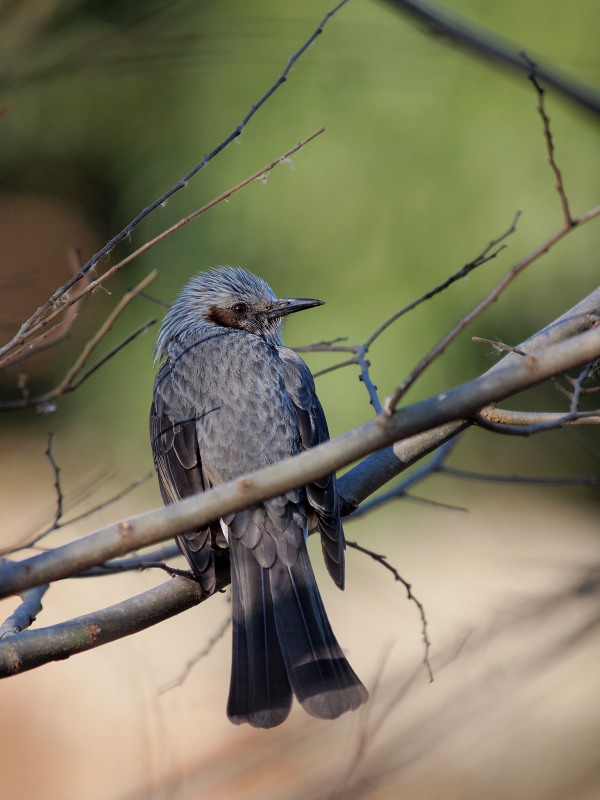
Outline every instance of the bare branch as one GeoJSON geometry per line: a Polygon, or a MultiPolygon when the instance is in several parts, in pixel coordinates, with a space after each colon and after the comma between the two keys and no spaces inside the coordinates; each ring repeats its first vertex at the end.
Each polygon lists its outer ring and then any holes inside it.
{"type": "MultiPolygon", "coordinates": [[[[446,37],[454,48],[457,44],[468,51],[494,63],[498,63],[520,74],[528,75],[531,67],[523,57],[523,49],[474,24],[455,13],[450,14],[438,6],[431,6],[417,0],[387,0],[393,5],[422,24],[437,37],[446,37]]],[[[548,86],[583,108],[597,115],[600,114],[600,95],[596,90],[559,72],[553,68],[538,62],[536,66],[536,73],[548,86]]]]}
{"type": "Polygon", "coordinates": [[[0,640],[13,636],[29,627],[34,621],[42,609],[42,599],[49,587],[49,584],[44,584],[28,590],[22,594],[22,602],[14,612],[0,626],[0,640]]]}
{"type": "Polygon", "coordinates": [[[376,553],[354,542],[347,541],[347,545],[352,548],[362,553],[367,555],[393,574],[395,580],[403,585],[407,593],[407,599],[415,604],[419,612],[422,626],[422,637],[424,645],[424,650],[423,663],[427,670],[430,682],[433,682],[434,679],[429,657],[431,643],[428,636],[428,624],[423,604],[419,601],[413,593],[411,584],[404,579],[393,565],[389,563],[386,556],[376,553]]]}
{"type": "Polygon", "coordinates": [[[145,554],[127,558],[112,560],[95,566],[71,576],[75,578],[102,577],[108,574],[114,574],[131,571],[142,571],[148,568],[152,568],[161,563],[163,564],[167,560],[181,555],[181,551],[176,544],[172,544],[157,548],[145,554]]]}
{"type": "MultiPolygon", "coordinates": [[[[404,439],[364,459],[344,476],[345,481],[340,500],[343,513],[350,513],[374,492],[416,462],[468,427],[473,423],[465,420],[450,423],[404,439]]],[[[600,287],[574,307],[521,344],[519,349],[532,355],[552,344],[575,335],[600,323],[600,287]]],[[[505,358],[493,366],[485,374],[490,374],[519,358],[517,354],[508,354],[505,358]]]]}
{"type": "Polygon", "coordinates": [[[489,344],[498,352],[502,351],[515,353],[516,355],[527,356],[526,352],[518,348],[499,341],[477,336],[473,336],[471,338],[472,342],[489,344]]]}
{"type": "Polygon", "coordinates": [[[510,354],[498,368],[463,385],[402,409],[389,416],[384,415],[324,444],[274,465],[165,507],[116,524],[81,539],[33,557],[0,568],[0,596],[8,596],[35,585],[63,578],[124,553],[168,539],[186,531],[200,527],[226,514],[237,511],[315,480],[398,440],[449,422],[472,417],[479,409],[538,383],[557,373],[600,357],[600,328],[594,328],[567,340],[550,346],[537,354],[515,360],[510,354]]]}
{"type": "Polygon", "coordinates": [[[469,426],[469,422],[463,420],[442,425],[412,436],[408,436],[399,441],[368,456],[341,477],[340,484],[340,505],[342,516],[349,514],[362,507],[363,501],[409,467],[453,438],[469,426]]]}
{"type": "Polygon", "coordinates": [[[506,435],[510,435],[526,437],[539,433],[557,430],[572,424],[582,424],[583,420],[591,419],[593,424],[597,424],[600,420],[600,410],[588,412],[570,412],[566,414],[535,414],[542,419],[527,426],[523,425],[512,425],[494,421],[483,415],[479,414],[475,415],[474,420],[479,426],[488,430],[506,435]]]}
{"type": "Polygon", "coordinates": [[[421,482],[434,473],[440,471],[446,459],[456,444],[457,440],[455,436],[454,438],[446,442],[436,450],[431,459],[420,469],[415,471],[396,486],[389,491],[376,497],[368,503],[364,503],[355,510],[351,515],[352,520],[369,513],[376,508],[389,502],[392,500],[408,496],[409,489],[421,482]]]}
{"type": "Polygon", "coordinates": [[[16,636],[9,637],[0,646],[0,677],[6,677],[32,669],[51,660],[60,660],[75,654],[135,633],[173,616],[205,599],[197,583],[188,579],[178,577],[126,601],[54,626],[34,631],[25,631],[16,636]]]}
{"type": "MultiPolygon", "coordinates": [[[[66,520],[62,521],[62,516],[54,521],[40,532],[35,535],[33,539],[29,539],[23,543],[13,547],[0,549],[0,554],[9,554],[34,547],[44,538],[56,530],[61,529],[87,518],[100,511],[119,501],[152,477],[154,473],[149,473],[137,479],[112,496],[81,513],[66,520]]],[[[57,492],[61,492],[60,486],[55,485],[57,492]]],[[[61,494],[62,502],[64,502],[64,498],[61,494]]],[[[111,571],[122,571],[117,569],[111,571]]],[[[138,568],[142,568],[140,564],[138,568]]]]}
{"type": "Polygon", "coordinates": [[[517,212],[510,227],[496,239],[491,241],[478,256],[440,284],[405,306],[393,314],[379,326],[375,330],[364,343],[358,345],[342,346],[335,346],[333,342],[310,346],[306,348],[297,348],[298,352],[318,351],[347,352],[355,353],[354,357],[343,361],[315,373],[314,378],[319,377],[327,373],[356,363],[360,369],[359,378],[366,386],[369,396],[369,401],[377,413],[381,413],[382,407],[377,394],[377,388],[372,382],[369,372],[370,363],[367,358],[367,353],[372,345],[384,332],[388,327],[400,318],[421,304],[450,287],[454,283],[470,274],[476,268],[495,258],[506,246],[502,242],[515,231],[521,212],[517,212]]]}
{"type": "Polygon", "coordinates": [[[484,298],[480,301],[461,319],[448,332],[416,366],[409,375],[385,401],[385,412],[390,414],[399,401],[425,370],[472,321],[481,315],[526,268],[549,250],[575,227],[600,216],[600,206],[597,206],[574,220],[570,226],[564,225],[524,258],[512,267],[484,298]]]}
{"type": "Polygon", "coordinates": [[[184,667],[178,676],[168,683],[159,688],[159,694],[163,694],[184,683],[194,666],[201,660],[207,657],[212,651],[214,647],[223,637],[231,625],[232,619],[229,613],[217,631],[210,637],[204,648],[203,648],[185,663],[184,667]]]}
{"type": "Polygon", "coordinates": [[[563,213],[563,217],[565,225],[571,227],[574,223],[571,214],[568,199],[564,187],[562,174],[555,160],[555,148],[550,125],[550,119],[545,110],[544,91],[537,78],[537,65],[529,59],[527,55],[523,54],[525,61],[529,64],[531,71],[529,78],[536,90],[538,97],[538,112],[542,120],[548,156],[548,160],[556,179],[555,187],[559,195],[563,213]]]}
{"type": "MultiPolygon", "coordinates": [[[[99,552],[125,552],[146,543],[166,538],[220,515],[287,490],[290,467],[298,466],[295,482],[304,482],[334,469],[340,458],[348,458],[348,444],[354,454],[365,447],[360,438],[379,434],[379,430],[391,437],[416,424],[421,411],[434,422],[449,411],[448,405],[476,402],[473,391],[483,394],[492,391],[491,378],[508,393],[525,379],[534,383],[551,363],[564,370],[564,360],[582,345],[584,349],[594,346],[600,349],[600,329],[595,329],[551,346],[537,356],[520,357],[510,354],[506,358],[509,367],[498,364],[482,377],[449,393],[397,413],[391,419],[382,417],[328,444],[269,469],[199,496],[119,524],[51,552],[0,569],[0,582],[4,595],[16,591],[20,587],[37,583],[45,572],[50,580],[62,577],[73,571],[73,563],[104,561],[99,552]],[[315,455],[329,451],[327,466],[319,465],[315,455]],[[260,483],[260,475],[274,478],[270,489],[260,483]],[[283,473],[287,483],[275,485],[283,473]],[[115,547],[115,539],[126,538],[129,542],[119,542],[115,547]],[[387,429],[398,423],[395,433],[387,429]]],[[[0,675],[7,676],[133,633],[203,600],[199,589],[192,581],[176,578],[160,587],[109,609],[43,630],[26,633],[11,639],[10,646],[0,645],[0,675]]],[[[571,312],[529,340],[528,349],[532,351],[543,342],[551,341],[586,324],[593,324],[599,308],[591,306],[589,297],[571,312]]],[[[340,480],[342,495],[356,478],[356,468],[340,480]]],[[[219,567],[219,585],[222,589],[230,580],[222,563],[219,567]]],[[[447,426],[456,432],[456,422],[447,426]]]]}
{"type": "Polygon", "coordinates": [[[577,412],[581,398],[585,391],[584,384],[597,369],[598,367],[598,362],[591,362],[584,367],[579,374],[576,379],[571,379],[573,387],[573,391],[571,401],[570,410],[573,415],[577,412]]]}
{"type": "Polygon", "coordinates": [[[49,433],[47,447],[45,454],[49,461],[54,475],[54,486],[56,494],[56,510],[54,520],[52,524],[52,530],[58,527],[63,514],[63,496],[60,481],[60,469],[58,466],[53,454],[52,448],[54,437],[54,433],[49,433]]]}
{"type": "Polygon", "coordinates": [[[354,357],[338,363],[331,366],[318,371],[314,373],[313,377],[317,378],[336,370],[344,367],[352,365],[357,363],[355,355],[354,357]]]}
{"type": "Polygon", "coordinates": [[[478,481],[529,485],[554,486],[593,486],[600,485],[600,476],[560,477],[527,476],[517,475],[497,475],[466,471],[445,465],[441,465],[439,472],[455,477],[478,481]]]}
{"type": "MultiPolygon", "coordinates": [[[[320,128],[314,133],[307,137],[281,156],[229,189],[224,192],[189,215],[181,219],[117,263],[113,265],[99,276],[86,284],[85,288],[74,294],[65,296],[55,308],[42,316],[23,336],[23,341],[27,343],[27,349],[33,345],[29,344],[29,339],[52,322],[55,318],[65,312],[71,305],[79,303],[83,299],[94,292],[124,267],[167,237],[217,204],[225,200],[240,189],[266,174],[279,164],[289,159],[296,153],[317,136],[324,132],[324,128],[320,128]]],[[[9,349],[7,354],[2,357],[5,348],[0,348],[0,367],[13,362],[15,356],[9,349]]],[[[16,351],[19,358],[26,345],[21,343],[16,351]]],[[[33,340],[36,343],[47,336],[49,332],[45,332],[33,340]]],[[[51,331],[64,323],[59,323],[50,329],[51,331]]],[[[148,296],[140,291],[139,296],[148,296]]],[[[158,302],[152,297],[153,302],[158,302]]],[[[8,343],[7,348],[12,344],[8,343]]]]}
{"type": "Polygon", "coordinates": [[[79,356],[58,385],[42,395],[35,397],[27,395],[20,400],[14,401],[7,401],[0,403],[0,411],[23,409],[37,406],[44,407],[60,396],[73,391],[80,385],[104,363],[151,325],[155,323],[155,319],[146,323],[139,328],[102,358],[99,362],[78,378],[78,373],[82,370],[93,351],[112,328],[116,320],[129,305],[158,275],[158,271],[154,270],[143,279],[136,287],[125,294],[98,330],[85,346],[79,356]]]}
{"type": "MultiPolygon", "coordinates": [[[[111,239],[82,266],[80,270],[52,294],[21,327],[13,339],[0,348],[0,356],[4,356],[14,348],[19,346],[30,337],[33,331],[46,324],[57,312],[52,310],[57,303],[61,303],[71,288],[87,273],[93,273],[98,265],[108,256],[119,243],[130,237],[134,229],[157,208],[164,206],[169,198],[186,186],[191,179],[239,136],[255,114],[287,79],[293,66],[323,31],[328,22],[349,0],[340,0],[323,18],[317,27],[304,43],[289,59],[283,71],[271,86],[256,103],[252,105],[248,112],[229,135],[207,154],[184,176],[142,211],[117,234],[111,239]]],[[[0,366],[7,362],[0,358],[0,366]]]]}
{"type": "Polygon", "coordinates": [[[395,321],[424,302],[444,291],[456,282],[468,276],[472,271],[493,259],[507,246],[501,243],[516,231],[516,227],[522,212],[517,211],[509,228],[496,239],[489,242],[481,253],[455,273],[434,288],[426,292],[420,297],[405,306],[382,323],[367,340],[364,346],[368,349],[373,342],[395,321]]]}
{"type": "Polygon", "coordinates": [[[574,411],[567,414],[555,412],[533,412],[517,411],[500,409],[494,406],[489,406],[478,413],[477,420],[483,424],[487,422],[502,426],[527,426],[532,429],[540,425],[548,426],[547,430],[553,427],[562,427],[574,425],[600,425],[600,412],[578,412],[574,411]]]}

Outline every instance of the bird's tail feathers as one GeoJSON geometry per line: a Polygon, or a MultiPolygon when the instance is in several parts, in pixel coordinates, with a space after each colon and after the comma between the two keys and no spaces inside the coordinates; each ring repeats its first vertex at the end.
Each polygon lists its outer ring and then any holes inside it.
{"type": "Polygon", "coordinates": [[[355,709],[368,699],[367,691],[348,663],[333,633],[320,596],[305,545],[299,548],[297,561],[290,567],[277,560],[269,569],[261,567],[250,550],[236,541],[231,549],[233,596],[233,662],[228,714],[233,723],[247,722],[257,727],[273,727],[281,723],[289,713],[293,693],[309,714],[324,719],[334,719],[347,711],[355,709]]]}
{"type": "Polygon", "coordinates": [[[367,691],[351,667],[335,637],[330,624],[318,589],[306,547],[302,546],[299,551],[297,560],[292,568],[277,564],[270,571],[272,593],[274,598],[275,624],[292,691],[306,711],[313,716],[326,719],[334,719],[347,711],[357,709],[368,697],[367,691]]]}
{"type": "Polygon", "coordinates": [[[240,542],[232,541],[230,547],[232,586],[232,670],[227,712],[229,719],[236,724],[248,723],[257,728],[271,728],[280,724],[288,717],[292,704],[292,692],[278,639],[278,635],[275,623],[273,602],[267,570],[259,566],[252,552],[240,542]]]}

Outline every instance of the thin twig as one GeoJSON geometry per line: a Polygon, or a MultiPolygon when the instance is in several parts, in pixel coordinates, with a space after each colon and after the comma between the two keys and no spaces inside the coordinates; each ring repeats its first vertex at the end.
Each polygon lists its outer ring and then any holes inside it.
{"type": "Polygon", "coordinates": [[[600,391],[600,385],[588,386],[583,385],[585,381],[594,373],[598,366],[598,362],[593,362],[587,366],[575,379],[565,373],[550,380],[556,389],[569,399],[571,409],[576,408],[582,395],[593,394],[600,391]],[[573,388],[570,390],[561,384],[559,378],[561,378],[573,388]],[[574,397],[577,392],[577,398],[574,397]]]}
{"type": "Polygon", "coordinates": [[[477,336],[471,337],[471,341],[478,343],[483,343],[491,345],[495,350],[500,351],[511,352],[523,356],[529,355],[524,351],[518,348],[499,341],[477,336]]]}
{"type": "Polygon", "coordinates": [[[551,486],[563,486],[567,487],[578,486],[593,486],[600,485],[600,476],[558,477],[510,475],[501,475],[489,474],[464,470],[442,465],[439,472],[450,476],[464,479],[487,482],[530,485],[551,486]]]}
{"type": "Polygon", "coordinates": [[[367,348],[395,321],[424,302],[447,289],[454,283],[466,277],[475,269],[496,258],[505,247],[504,240],[514,233],[522,212],[517,211],[509,228],[495,239],[489,242],[481,253],[455,273],[438,285],[402,308],[382,323],[367,340],[365,344],[367,348]]]}
{"type": "MultiPolygon", "coordinates": [[[[100,288],[120,270],[164,239],[217,204],[226,200],[233,194],[245,186],[263,176],[279,164],[289,159],[317,136],[326,130],[322,127],[315,132],[301,141],[285,153],[262,168],[224,192],[192,213],[183,218],[138,248],[123,259],[112,266],[86,285],[80,292],[64,299],[62,303],[34,324],[26,335],[25,342],[38,331],[43,328],[73,304],[77,303],[100,288]]],[[[12,362],[13,355],[9,354],[0,359],[0,367],[12,362]]],[[[155,300],[140,292],[147,299],[155,300]]],[[[26,346],[21,343],[20,350],[26,346]]],[[[0,348],[0,357],[4,349],[0,348]]]]}
{"type": "Polygon", "coordinates": [[[52,447],[53,447],[54,435],[53,433],[48,433],[48,442],[45,454],[52,468],[54,476],[54,486],[56,494],[56,510],[51,530],[59,527],[63,512],[63,497],[60,480],[60,469],[54,457],[52,447]]]}
{"type": "Polygon", "coordinates": [[[597,206],[574,220],[571,227],[563,226],[553,234],[534,250],[511,268],[484,298],[480,301],[461,319],[447,333],[416,366],[410,374],[386,401],[385,406],[385,414],[391,414],[399,401],[425,370],[470,323],[481,315],[489,306],[493,304],[507,287],[531,264],[544,255],[558,242],[577,226],[581,225],[600,215],[600,206],[597,206]]]}
{"type": "Polygon", "coordinates": [[[553,426],[562,427],[576,425],[600,425],[599,411],[589,411],[583,412],[571,411],[567,414],[556,412],[530,412],[515,410],[500,409],[495,406],[489,406],[479,412],[477,419],[503,426],[524,426],[531,429],[541,424],[549,427],[543,429],[549,429],[553,426]]]}
{"type": "Polygon", "coordinates": [[[588,412],[570,412],[566,414],[534,415],[538,417],[547,416],[551,418],[528,425],[522,425],[506,424],[494,421],[479,413],[475,415],[474,420],[481,427],[487,430],[505,435],[527,437],[539,433],[557,430],[572,424],[585,424],[583,420],[593,420],[587,424],[600,424],[600,409],[588,412]]]}
{"type": "Polygon", "coordinates": [[[313,373],[313,377],[317,378],[336,370],[351,365],[356,364],[356,357],[340,362],[313,373]]]}
{"type": "Polygon", "coordinates": [[[354,357],[343,361],[315,373],[315,377],[319,377],[327,373],[356,363],[360,369],[359,378],[366,386],[371,404],[377,413],[381,413],[383,409],[378,397],[376,388],[370,378],[369,369],[370,364],[366,356],[373,343],[383,334],[386,329],[400,318],[420,305],[448,288],[453,284],[469,275],[473,270],[495,258],[506,246],[503,241],[514,233],[522,212],[517,211],[509,228],[495,239],[489,242],[479,255],[441,283],[418,298],[403,307],[393,314],[380,325],[375,330],[364,343],[358,345],[339,347],[333,347],[326,343],[322,346],[314,345],[307,349],[313,350],[317,349],[331,351],[354,352],[354,357]]]}
{"type": "Polygon", "coordinates": [[[67,520],[62,523],[62,527],[73,524],[89,517],[99,511],[104,510],[111,505],[119,501],[129,494],[152,477],[154,473],[148,473],[135,480],[113,495],[106,500],[67,520]]]}
{"type": "Polygon", "coordinates": [[[161,695],[184,683],[194,666],[201,660],[205,658],[210,654],[214,647],[223,637],[231,625],[231,615],[229,614],[224,620],[216,632],[210,637],[205,646],[186,662],[178,676],[168,683],[159,688],[158,693],[161,695]]]}
{"type": "Polygon", "coordinates": [[[78,378],[73,380],[64,391],[65,394],[73,391],[78,388],[102,366],[123,349],[151,327],[155,325],[157,321],[156,319],[151,319],[143,323],[120,342],[112,348],[86,371],[81,374],[78,378]]]}
{"type": "Polygon", "coordinates": [[[45,407],[58,397],[73,391],[78,387],[103,364],[117,353],[157,320],[152,320],[145,323],[114,348],[85,373],[78,377],[78,373],[82,370],[93,351],[111,330],[117,319],[129,305],[158,275],[158,271],[154,270],[143,279],[136,287],[125,294],[92,338],[88,341],[79,355],[57,386],[45,393],[36,397],[27,396],[15,401],[8,401],[0,403],[0,411],[16,410],[34,407],[45,407]]]}
{"type": "Polygon", "coordinates": [[[355,352],[355,347],[351,345],[339,345],[338,342],[347,341],[347,337],[338,337],[332,340],[320,342],[311,345],[297,346],[290,348],[299,353],[308,352],[355,352]]]}
{"type": "Polygon", "coordinates": [[[175,543],[152,549],[150,552],[140,555],[119,559],[114,559],[90,568],[73,576],[78,578],[99,577],[109,574],[115,574],[132,571],[142,571],[159,563],[163,563],[169,559],[181,556],[181,551],[175,543]]]}
{"type": "MultiPolygon", "coordinates": [[[[49,327],[40,326],[41,333],[37,334],[37,329],[32,331],[31,336],[29,337],[10,354],[10,356],[0,360],[0,368],[9,365],[14,366],[20,362],[51,347],[58,345],[69,333],[74,323],[78,317],[78,312],[75,313],[66,319],[57,321],[49,327]],[[55,335],[60,329],[61,331],[59,335],[55,335]]],[[[65,309],[60,309],[53,317],[60,313],[65,309]]],[[[74,302],[78,302],[82,298],[78,297],[74,302]]]]}
{"type": "Polygon", "coordinates": [[[44,584],[28,590],[22,594],[22,602],[13,613],[5,621],[0,627],[0,640],[13,636],[28,628],[35,620],[37,616],[42,610],[42,599],[44,595],[49,588],[49,584],[44,584]]]}
{"type": "Polygon", "coordinates": [[[160,299],[148,294],[144,292],[140,292],[138,295],[140,299],[144,299],[163,308],[168,310],[170,308],[170,304],[160,299]]]}
{"type": "Polygon", "coordinates": [[[458,439],[454,438],[438,448],[424,466],[414,471],[390,491],[376,496],[371,501],[361,504],[348,518],[354,520],[395,499],[407,496],[408,490],[417,485],[431,475],[439,471],[452,450],[456,446],[458,439]]]}
{"type": "Polygon", "coordinates": [[[570,406],[570,413],[576,413],[578,410],[581,397],[584,392],[583,383],[590,377],[597,367],[597,362],[591,362],[584,367],[579,374],[573,381],[573,391],[570,406]]]}
{"type": "MultiPolygon", "coordinates": [[[[55,487],[58,495],[57,506],[60,502],[61,514],[59,518],[55,518],[52,523],[33,538],[20,545],[10,548],[0,550],[4,554],[10,554],[35,547],[43,539],[56,530],[62,529],[85,519],[117,502],[151,478],[154,473],[149,473],[142,477],[137,479],[118,492],[102,502],[77,515],[62,521],[62,507],[64,503],[64,499],[58,479],[58,474],[60,470],[57,466],[55,474],[56,478],[55,487]]],[[[156,555],[154,561],[159,557],[156,555]]]]}
{"type": "Polygon", "coordinates": [[[436,508],[455,512],[466,513],[470,510],[465,506],[461,506],[451,503],[447,503],[434,499],[406,493],[404,496],[407,500],[436,508]]]}
{"type": "Polygon", "coordinates": [[[407,599],[415,604],[419,612],[422,626],[421,630],[424,647],[423,663],[427,670],[430,682],[433,682],[434,678],[429,658],[429,654],[431,643],[428,637],[428,624],[423,604],[417,599],[413,593],[411,584],[405,580],[394,566],[390,564],[386,557],[362,546],[355,542],[347,541],[347,546],[367,555],[393,574],[395,580],[399,582],[405,587],[407,594],[407,599]]]}
{"type": "Polygon", "coordinates": [[[531,72],[528,77],[536,90],[538,98],[538,103],[537,110],[542,120],[545,140],[548,155],[547,159],[554,174],[556,179],[555,187],[559,195],[562,209],[564,222],[567,227],[573,226],[574,222],[570,210],[569,202],[564,187],[563,179],[561,171],[558,166],[555,157],[555,147],[550,124],[550,119],[547,114],[545,108],[545,91],[538,81],[537,72],[537,64],[533,61],[523,52],[523,57],[531,72]]]}
{"type": "MultiPolygon", "coordinates": [[[[119,243],[129,238],[136,227],[157,208],[163,207],[169,198],[186,186],[191,179],[239,136],[255,114],[287,79],[293,66],[323,31],[329,21],[349,0],[342,0],[327,12],[317,27],[299,49],[289,58],[283,71],[276,80],[257,102],[253,104],[247,113],[230,134],[208,153],[184,176],[143,210],[117,234],[113,237],[83,265],[79,271],[53,293],[21,327],[15,337],[0,349],[0,357],[27,339],[32,330],[47,321],[46,313],[67,294],[69,290],[88,272],[94,272],[99,263],[106,258],[119,243]]],[[[5,362],[0,361],[0,367],[5,362]]]]}

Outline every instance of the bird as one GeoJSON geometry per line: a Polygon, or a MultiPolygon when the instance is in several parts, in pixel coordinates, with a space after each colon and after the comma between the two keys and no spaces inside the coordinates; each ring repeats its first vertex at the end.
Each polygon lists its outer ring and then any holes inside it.
{"type": "MultiPolygon", "coordinates": [[[[163,362],[156,375],[150,414],[150,433],[154,464],[163,500],[167,504],[206,490],[316,446],[329,438],[326,420],[309,368],[295,352],[283,345],[281,334],[285,316],[324,304],[320,300],[305,298],[278,299],[266,281],[238,267],[222,266],[199,273],[189,281],[162,320],[155,347],[155,362],[163,362]]],[[[232,662],[227,714],[231,722],[265,729],[280,725],[290,714],[294,695],[307,713],[320,719],[335,719],[367,701],[369,693],[352,669],[331,629],[307,551],[308,532],[318,528],[326,567],[335,584],[343,590],[345,538],[340,518],[336,477],[332,474],[242,511],[227,514],[205,527],[179,535],[177,541],[205,595],[216,592],[216,565],[228,558],[232,589],[232,662]]]]}

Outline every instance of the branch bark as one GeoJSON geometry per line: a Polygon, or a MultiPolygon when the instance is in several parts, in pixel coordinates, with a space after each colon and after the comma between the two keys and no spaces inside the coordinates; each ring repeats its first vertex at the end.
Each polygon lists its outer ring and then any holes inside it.
{"type": "MultiPolygon", "coordinates": [[[[0,567],[0,592],[3,596],[78,572],[130,550],[165,539],[226,512],[236,510],[322,475],[385,443],[405,434],[409,437],[371,455],[339,479],[344,513],[349,513],[362,500],[411,463],[473,423],[466,418],[488,404],[534,384],[555,373],[600,356],[600,289],[523,344],[527,357],[511,353],[482,376],[462,386],[402,410],[389,417],[383,416],[329,443],[276,466],[173,505],[109,527],[83,539],[26,560],[0,567]],[[429,429],[415,435],[417,428],[429,429]]],[[[0,677],[8,677],[54,660],[59,660],[137,632],[206,600],[195,582],[179,576],[124,602],[54,626],[9,637],[0,644],[0,677]]],[[[218,570],[218,587],[225,588],[230,581],[227,566],[221,563],[218,570]]]]}
{"type": "Polygon", "coordinates": [[[200,587],[191,579],[176,577],[148,591],[110,607],[50,627],[32,631],[24,631],[17,636],[11,636],[0,644],[0,677],[8,677],[37,667],[54,660],[61,660],[77,653],[82,652],[135,633],[160,622],[200,602],[202,598],[200,587]]]}
{"type": "MultiPolygon", "coordinates": [[[[368,457],[341,478],[340,489],[342,515],[350,513],[377,489],[384,485],[417,461],[469,427],[474,421],[457,420],[400,441],[368,457]]],[[[569,338],[591,328],[600,322],[600,286],[575,306],[515,348],[533,355],[551,345],[569,338]]],[[[511,352],[486,372],[485,377],[523,357],[511,352]]]]}
{"type": "Polygon", "coordinates": [[[490,403],[496,402],[570,368],[600,358],[600,327],[596,327],[526,357],[510,354],[494,369],[463,385],[397,411],[388,416],[383,415],[325,444],[275,465],[215,488],[208,492],[112,525],[81,539],[24,560],[0,568],[0,597],[11,595],[36,585],[64,578],[132,550],[160,542],[191,529],[202,526],[225,514],[237,511],[317,479],[397,441],[451,422],[468,419],[490,403]]]}

